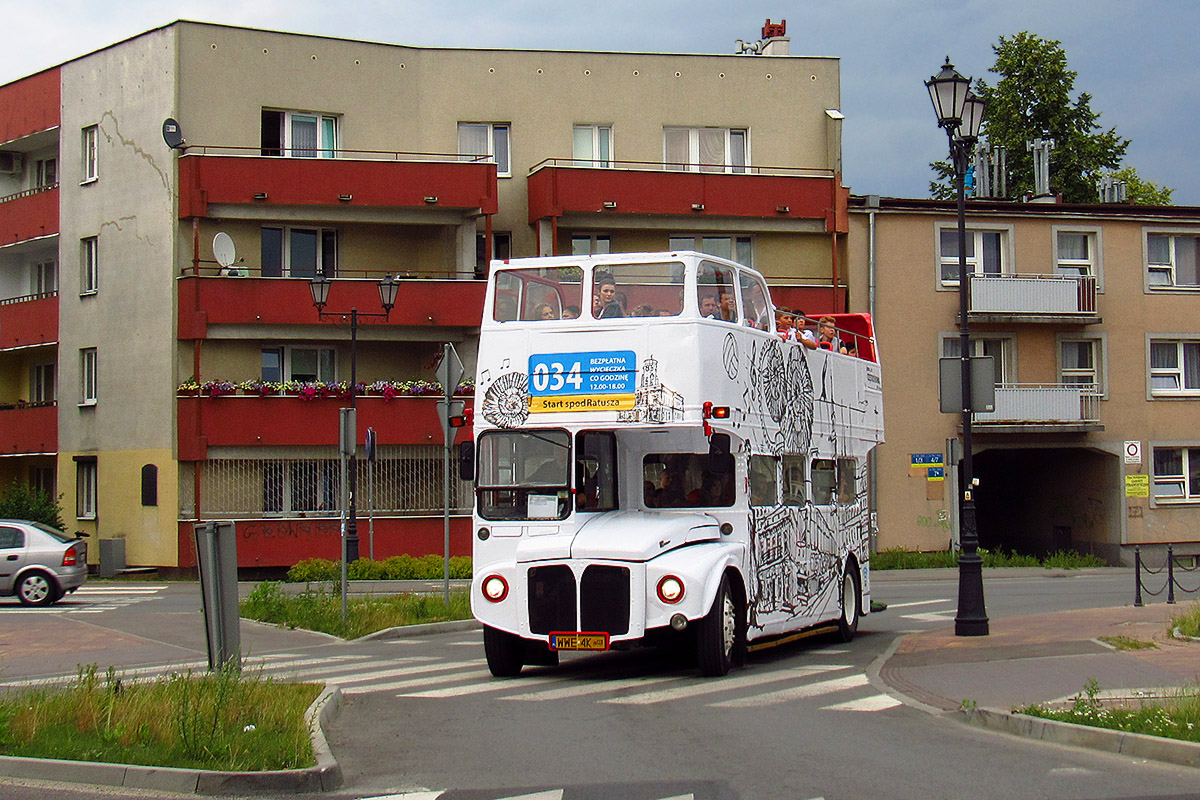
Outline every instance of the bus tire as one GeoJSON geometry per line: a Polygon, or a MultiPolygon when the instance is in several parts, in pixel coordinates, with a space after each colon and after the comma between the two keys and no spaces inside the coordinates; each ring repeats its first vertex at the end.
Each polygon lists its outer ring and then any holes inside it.
{"type": "Polygon", "coordinates": [[[856,564],[852,560],[847,562],[842,577],[840,591],[840,608],[841,612],[837,625],[838,629],[837,637],[840,642],[850,642],[856,634],[860,615],[861,595],[858,585],[858,576],[856,564]]]}
{"type": "Polygon", "coordinates": [[[728,578],[723,576],[711,610],[700,622],[697,629],[697,654],[700,671],[704,676],[717,677],[726,675],[731,668],[743,629],[741,621],[741,610],[729,586],[728,578]]]}
{"type": "Polygon", "coordinates": [[[484,639],[485,653],[488,667],[494,677],[514,677],[520,673],[524,663],[524,644],[519,636],[484,625],[484,639]]]}

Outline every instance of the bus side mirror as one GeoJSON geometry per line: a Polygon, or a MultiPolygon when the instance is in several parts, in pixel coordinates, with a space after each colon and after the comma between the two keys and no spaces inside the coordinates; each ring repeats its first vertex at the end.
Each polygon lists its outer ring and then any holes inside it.
{"type": "Polygon", "coordinates": [[[468,440],[460,443],[459,464],[459,475],[462,480],[472,482],[475,480],[475,447],[473,441],[468,440]]]}
{"type": "Polygon", "coordinates": [[[715,433],[710,436],[709,465],[709,471],[716,474],[731,473],[734,469],[734,461],[731,451],[730,435],[725,433],[715,433]]]}

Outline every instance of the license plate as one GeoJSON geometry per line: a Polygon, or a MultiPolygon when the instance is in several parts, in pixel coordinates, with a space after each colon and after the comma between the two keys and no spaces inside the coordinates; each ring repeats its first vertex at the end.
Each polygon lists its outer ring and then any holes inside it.
{"type": "Polygon", "coordinates": [[[597,633],[551,633],[549,643],[550,650],[562,651],[566,650],[575,651],[606,651],[609,645],[608,634],[603,632],[597,633]]]}

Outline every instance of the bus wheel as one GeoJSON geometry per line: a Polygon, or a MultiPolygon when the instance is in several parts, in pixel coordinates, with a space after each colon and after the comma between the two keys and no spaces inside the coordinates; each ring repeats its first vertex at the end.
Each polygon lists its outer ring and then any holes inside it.
{"type": "Polygon", "coordinates": [[[852,562],[848,562],[842,578],[840,597],[841,614],[838,621],[838,637],[841,642],[850,642],[856,634],[860,613],[860,607],[857,573],[852,562]]]}
{"type": "Polygon", "coordinates": [[[485,626],[484,631],[484,642],[487,664],[493,676],[498,677],[512,677],[519,674],[523,666],[524,646],[520,637],[516,635],[485,626]]]}
{"type": "Polygon", "coordinates": [[[743,627],[740,621],[740,611],[734,597],[730,591],[727,577],[723,577],[711,610],[699,623],[697,631],[697,652],[700,671],[705,676],[718,677],[727,674],[731,667],[735,650],[743,627]]]}

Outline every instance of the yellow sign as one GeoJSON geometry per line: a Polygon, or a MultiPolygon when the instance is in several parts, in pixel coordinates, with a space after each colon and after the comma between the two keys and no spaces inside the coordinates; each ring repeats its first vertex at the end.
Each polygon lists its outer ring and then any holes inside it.
{"type": "Polygon", "coordinates": [[[601,395],[573,395],[535,396],[530,398],[529,409],[531,413],[556,413],[602,411],[622,411],[634,409],[636,396],[632,394],[603,394],[601,395]]]}
{"type": "Polygon", "coordinates": [[[1149,475],[1139,474],[1131,474],[1125,476],[1125,495],[1129,498],[1149,498],[1149,475]]]}

